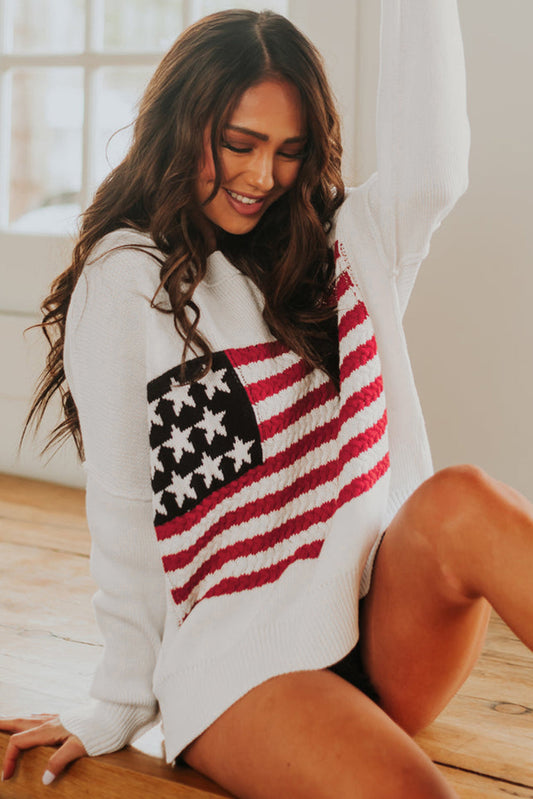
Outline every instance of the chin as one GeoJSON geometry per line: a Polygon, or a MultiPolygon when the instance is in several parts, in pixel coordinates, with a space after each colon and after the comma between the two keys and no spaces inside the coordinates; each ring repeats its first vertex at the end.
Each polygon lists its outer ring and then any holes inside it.
{"type": "Polygon", "coordinates": [[[257,219],[254,223],[242,224],[230,224],[218,225],[224,232],[228,234],[237,236],[241,235],[245,235],[249,233],[255,229],[259,222],[257,219]]]}
{"type": "Polygon", "coordinates": [[[219,230],[226,234],[238,236],[248,234],[256,228],[262,218],[263,214],[260,217],[252,219],[224,219],[211,217],[210,220],[219,230]]]}

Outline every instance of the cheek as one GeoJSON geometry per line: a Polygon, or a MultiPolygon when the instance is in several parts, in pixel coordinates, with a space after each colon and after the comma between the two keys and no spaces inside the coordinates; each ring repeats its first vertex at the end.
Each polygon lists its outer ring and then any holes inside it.
{"type": "Polygon", "coordinates": [[[288,189],[292,187],[296,181],[298,177],[302,164],[300,161],[294,163],[290,163],[285,166],[278,178],[278,182],[283,188],[288,189]]]}

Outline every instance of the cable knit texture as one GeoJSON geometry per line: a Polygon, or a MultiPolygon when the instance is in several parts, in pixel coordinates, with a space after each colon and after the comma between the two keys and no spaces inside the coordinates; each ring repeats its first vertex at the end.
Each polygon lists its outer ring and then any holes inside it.
{"type": "MultiPolygon", "coordinates": [[[[214,353],[213,370],[196,384],[180,379],[181,343],[170,316],[149,308],[160,279],[149,236],[122,229],[102,239],[75,288],[67,320],[64,369],[78,409],[86,453],[87,513],[92,540],[91,571],[99,588],[92,602],[105,646],[91,689],[91,703],[61,714],[62,724],[80,738],[91,756],[118,749],[162,716],[168,762],[243,694],[271,676],[293,670],[323,668],[342,658],[358,641],[357,599],[368,591],[373,559],[383,531],[406,498],[432,471],[429,447],[400,322],[419,266],[428,251],[431,236],[466,188],[469,140],[463,55],[456,0],[383,0],[378,108],[378,170],[365,184],[350,191],[337,216],[329,241],[335,252],[339,342],[340,391],[322,371],[310,369],[297,355],[272,337],[262,318],[263,298],[254,284],[217,251],[209,258],[206,277],[194,294],[201,313],[200,326],[214,353]],[[145,251],[115,247],[141,243],[145,251]]],[[[189,376],[197,365],[192,355],[187,364],[189,376]]]]}

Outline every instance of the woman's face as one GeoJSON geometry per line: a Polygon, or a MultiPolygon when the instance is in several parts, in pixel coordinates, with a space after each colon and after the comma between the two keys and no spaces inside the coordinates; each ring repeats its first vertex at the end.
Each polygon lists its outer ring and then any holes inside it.
{"type": "Polygon", "coordinates": [[[293,84],[280,80],[270,79],[253,86],[244,93],[223,134],[220,158],[222,175],[221,185],[215,197],[207,204],[203,204],[213,191],[215,172],[210,143],[210,130],[206,130],[204,141],[204,157],[196,183],[197,198],[202,205],[203,214],[212,222],[227,232],[233,234],[245,234],[253,229],[267,209],[295,183],[306,146],[306,119],[298,91],[293,84]]]}

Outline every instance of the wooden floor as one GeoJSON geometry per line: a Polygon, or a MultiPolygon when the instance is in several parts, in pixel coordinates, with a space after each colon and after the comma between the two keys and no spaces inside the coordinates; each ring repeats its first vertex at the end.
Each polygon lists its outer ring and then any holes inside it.
{"type": "MultiPolygon", "coordinates": [[[[0,714],[5,716],[62,711],[87,694],[92,674],[101,652],[101,644],[89,601],[95,587],[89,575],[89,538],[84,515],[84,497],[82,491],[0,475],[0,714]]],[[[439,719],[417,739],[451,782],[462,799],[495,799],[499,797],[533,797],[533,657],[497,616],[493,616],[483,655],[463,688],[439,719]]],[[[25,753],[15,777],[0,785],[1,799],[39,799],[44,796],[113,798],[126,796],[130,799],[212,799],[229,795],[187,768],[173,768],[163,763],[161,731],[157,727],[133,746],[114,754],[80,760],[48,789],[39,781],[52,750],[43,748],[25,753]]],[[[0,732],[0,759],[8,737],[0,732]]]]}

